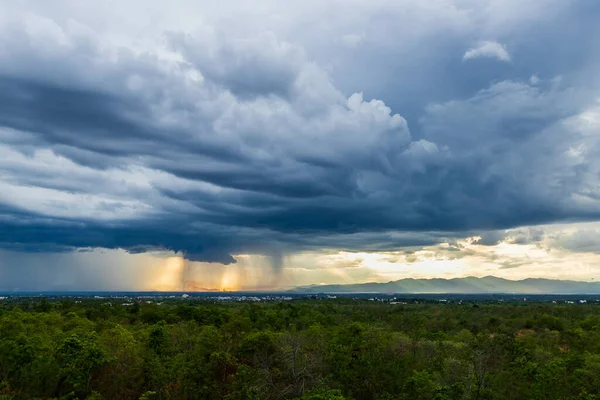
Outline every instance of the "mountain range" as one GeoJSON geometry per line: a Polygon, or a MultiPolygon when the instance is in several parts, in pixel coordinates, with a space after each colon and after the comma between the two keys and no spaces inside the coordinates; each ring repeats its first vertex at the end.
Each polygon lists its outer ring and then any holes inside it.
{"type": "Polygon", "coordinates": [[[530,278],[522,280],[511,280],[490,276],[480,278],[472,277],[445,279],[440,278],[426,279],[416,279],[410,278],[382,283],[371,282],[370,283],[299,286],[290,291],[298,293],[385,293],[389,294],[400,293],[449,293],[464,294],[503,293],[510,294],[514,293],[525,294],[600,294],[600,282],[588,282],[565,280],[558,280],[535,278],[530,278]]]}

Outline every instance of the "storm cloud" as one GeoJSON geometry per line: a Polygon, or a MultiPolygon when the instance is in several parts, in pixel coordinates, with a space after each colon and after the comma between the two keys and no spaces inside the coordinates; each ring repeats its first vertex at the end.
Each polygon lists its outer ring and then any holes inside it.
{"type": "Polygon", "coordinates": [[[562,222],[596,221],[600,219],[600,116],[598,68],[600,64],[600,5],[590,1],[405,1],[289,3],[289,7],[268,1],[250,10],[242,1],[217,6],[199,1],[172,7],[161,1],[132,1],[122,8],[111,2],[91,2],[88,8],[59,0],[53,8],[38,2],[14,2],[0,20],[0,247],[28,252],[67,252],[82,248],[122,249],[134,253],[158,250],[178,251],[191,261],[233,263],[235,254],[267,254],[276,265],[286,253],[324,249],[356,251],[390,251],[409,246],[427,246],[480,233],[486,242],[505,229],[562,222]]]}

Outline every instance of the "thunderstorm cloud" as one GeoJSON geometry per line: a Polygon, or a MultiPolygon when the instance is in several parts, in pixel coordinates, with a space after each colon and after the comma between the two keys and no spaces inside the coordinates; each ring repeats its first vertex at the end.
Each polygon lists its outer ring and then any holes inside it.
{"type": "MultiPolygon", "coordinates": [[[[482,247],[502,242],[510,229],[600,221],[600,40],[600,3],[585,0],[469,1],[389,1],[261,2],[259,6],[244,2],[93,1],[80,4],[65,0],[5,2],[0,20],[0,247],[7,252],[67,254],[83,249],[119,249],[133,254],[170,250],[192,261],[234,263],[238,254],[267,255],[277,266],[285,254],[331,250],[388,252],[452,242],[476,235],[482,247]]],[[[600,251],[588,230],[551,239],[556,247],[600,251]]],[[[529,234],[513,240],[532,241],[548,236],[529,234]]]]}

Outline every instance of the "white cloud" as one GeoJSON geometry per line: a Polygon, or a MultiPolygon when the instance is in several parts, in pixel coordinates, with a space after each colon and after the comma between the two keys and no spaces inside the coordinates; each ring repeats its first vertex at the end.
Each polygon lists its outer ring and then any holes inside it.
{"type": "Polygon", "coordinates": [[[468,60],[478,58],[494,58],[500,61],[507,62],[511,62],[511,57],[506,48],[506,46],[494,41],[480,41],[477,46],[469,49],[465,52],[463,56],[463,60],[468,60]]]}

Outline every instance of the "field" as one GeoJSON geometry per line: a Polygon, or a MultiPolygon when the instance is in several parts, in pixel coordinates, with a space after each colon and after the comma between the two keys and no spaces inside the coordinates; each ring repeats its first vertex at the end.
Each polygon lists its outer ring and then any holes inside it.
{"type": "Polygon", "coordinates": [[[0,399],[305,399],[600,399],[600,304],[596,298],[541,296],[526,299],[514,296],[350,296],[333,298],[309,296],[210,297],[106,295],[56,296],[41,297],[6,297],[0,301],[0,399]]]}

